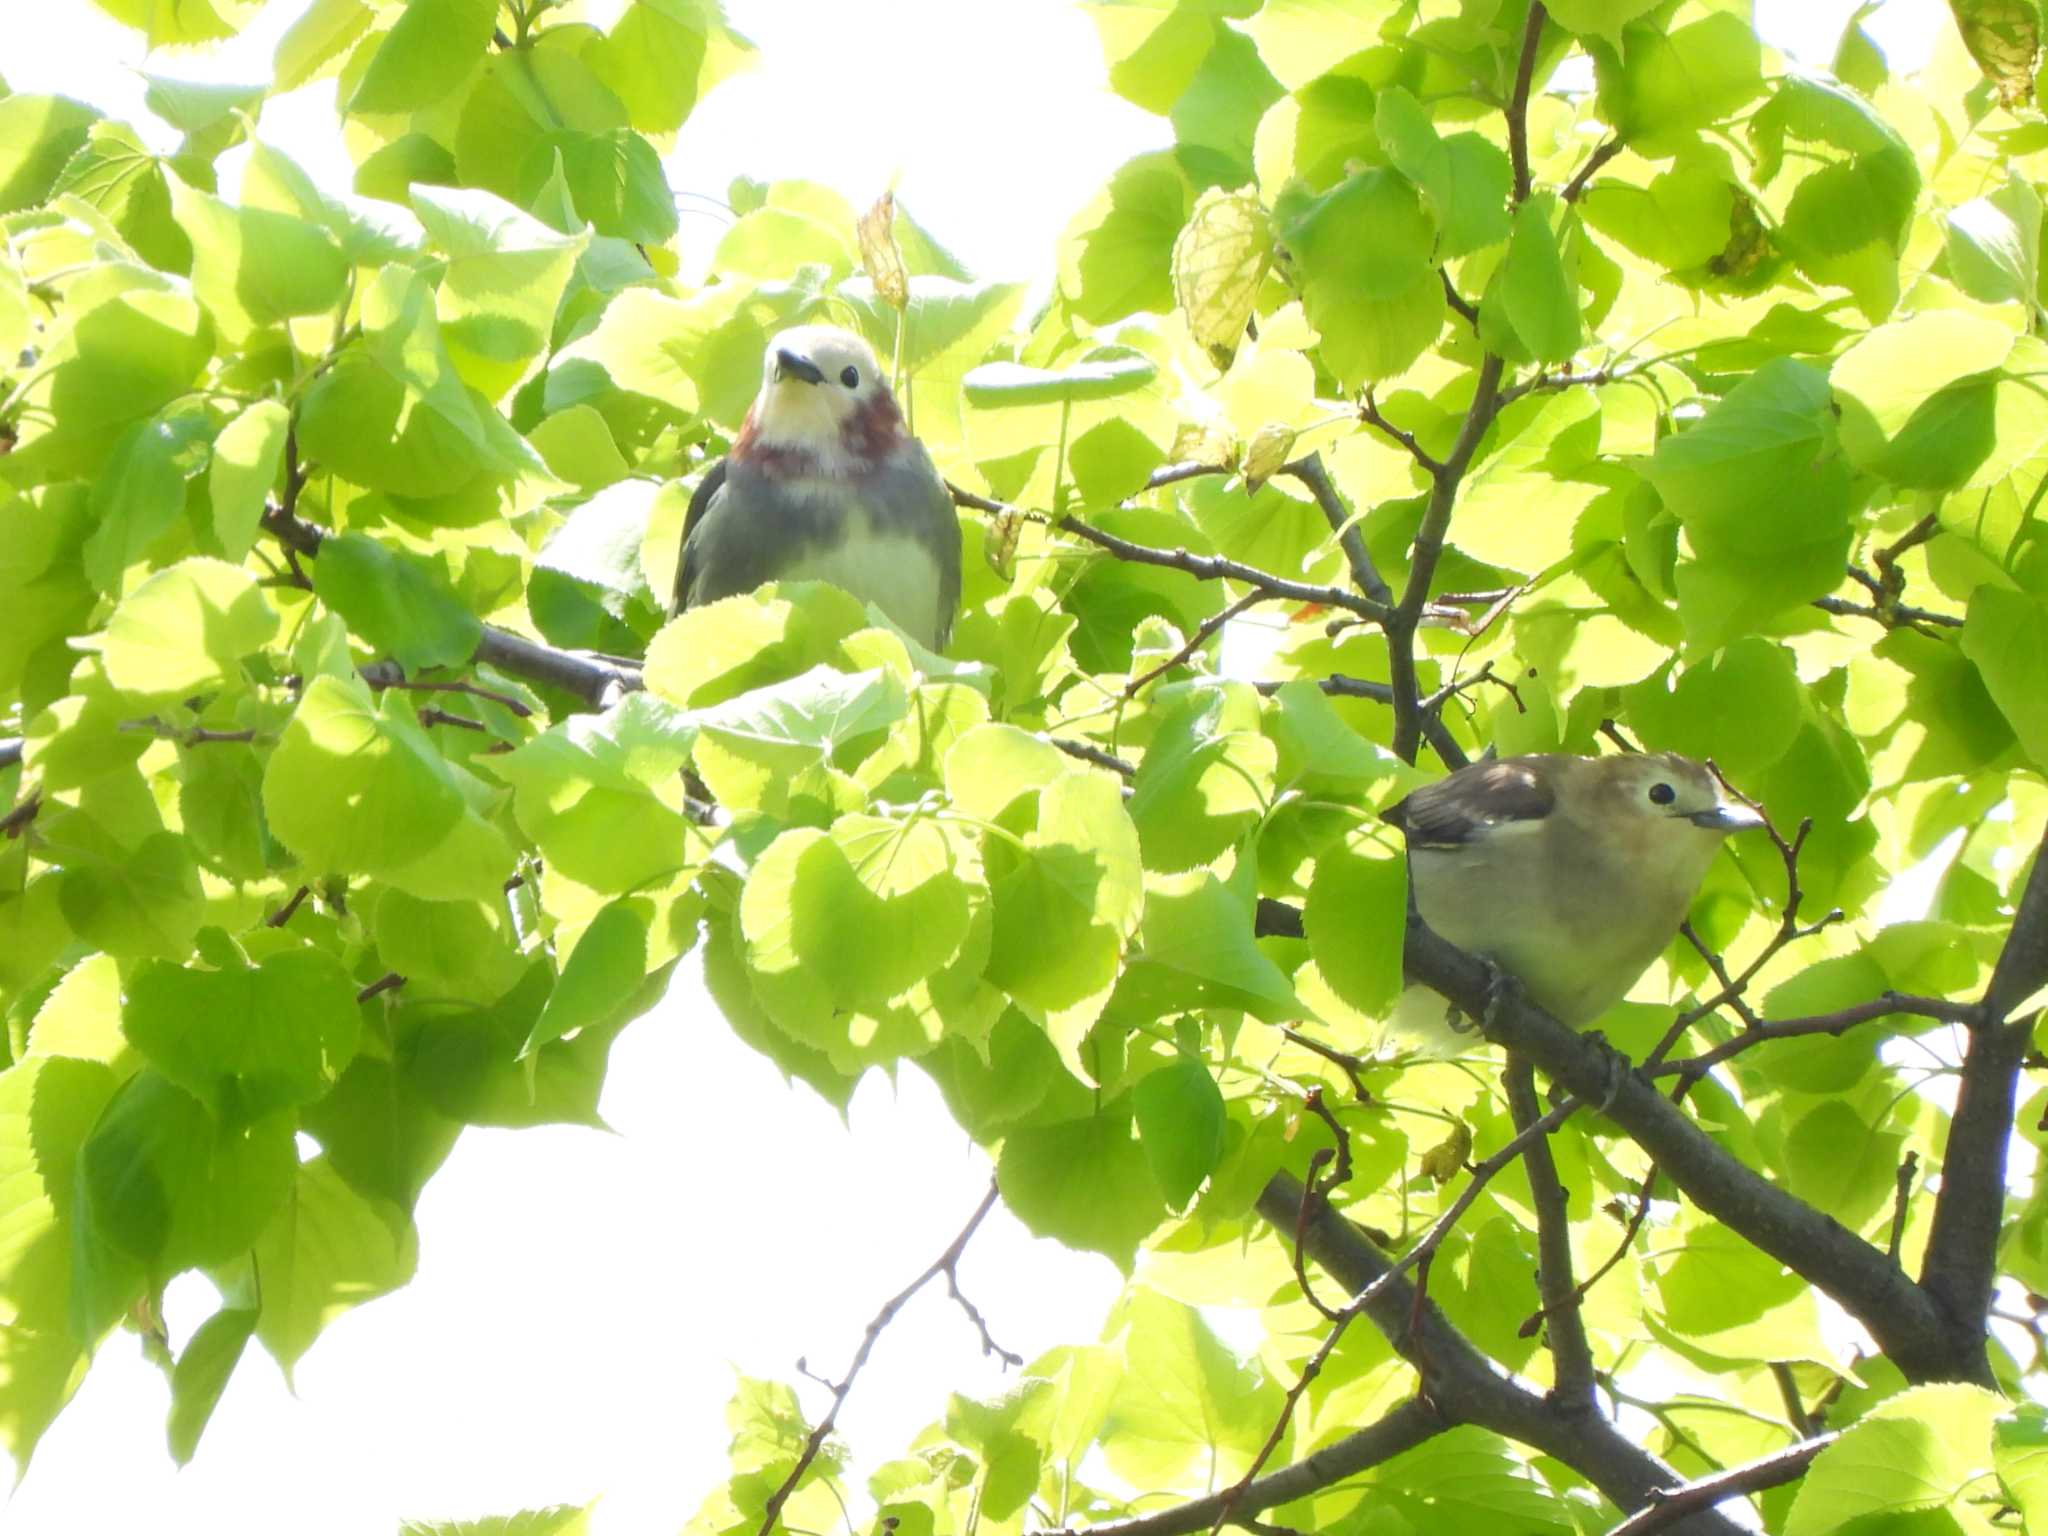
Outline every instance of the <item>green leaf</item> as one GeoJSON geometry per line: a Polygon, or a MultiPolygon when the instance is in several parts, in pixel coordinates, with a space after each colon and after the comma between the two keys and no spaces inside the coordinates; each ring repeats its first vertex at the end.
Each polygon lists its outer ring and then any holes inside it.
{"type": "Polygon", "coordinates": [[[122,692],[153,699],[189,696],[238,676],[243,660],[267,646],[278,629],[279,617],[253,579],[239,568],[217,560],[194,557],[153,573],[124,597],[109,620],[102,660],[110,683],[122,692]]]}
{"type": "Polygon", "coordinates": [[[1427,113],[1409,92],[1395,85],[1378,93],[1374,126],[1393,166],[1421,190],[1440,232],[1436,254],[1441,261],[1459,257],[1508,238],[1512,227],[1508,210],[1513,168],[1501,150],[1476,132],[1441,137],[1427,113]]]}
{"type": "Polygon", "coordinates": [[[1271,795],[1277,752],[1261,732],[1259,699],[1251,689],[1241,684],[1190,690],[1164,710],[1135,778],[1128,812],[1136,826],[1147,868],[1175,872],[1208,863],[1237,841],[1261,815],[1271,795]]]}
{"type": "Polygon", "coordinates": [[[1089,1118],[1020,1127],[1005,1137],[997,1163],[996,1179],[1006,1207],[1032,1231],[1075,1247],[1105,1254],[1128,1273],[1140,1243],[1168,1214],[1143,1148],[1136,1142],[1129,1103],[1119,1099],[1089,1118]]]}
{"type": "Polygon", "coordinates": [[[461,815],[461,797],[436,766],[439,756],[425,739],[393,717],[380,716],[365,687],[325,676],[310,684],[265,774],[265,809],[279,835],[315,868],[370,869],[407,859],[445,838],[461,815]]]}
{"type": "Polygon", "coordinates": [[[1499,290],[1506,318],[1529,351],[1541,362],[1566,362],[1584,340],[1575,272],[1567,268],[1559,233],[1559,222],[1568,222],[1572,215],[1554,194],[1538,193],[1516,208],[1506,259],[1501,271],[1499,290]]]}
{"type": "Polygon", "coordinates": [[[1141,1077],[1133,1089],[1131,1100],[1139,1142],[1153,1174],[1169,1205],[1184,1207],[1219,1161],[1224,1148],[1225,1116],[1223,1098],[1207,1068],[1196,1057],[1176,1056],[1171,1062],[1141,1077]]]}
{"type": "Polygon", "coordinates": [[[177,1359],[171,1377],[172,1402],[167,1431],[172,1459],[181,1466],[190,1462],[200,1437],[249,1339],[254,1335],[259,1317],[257,1310],[224,1306],[197,1329],[177,1359]]]}
{"type": "Polygon", "coordinates": [[[347,49],[369,28],[374,14],[362,0],[314,0],[286,29],[278,41],[274,58],[274,90],[287,93],[327,72],[347,49]]]}
{"type": "Polygon", "coordinates": [[[1134,928],[1143,903],[1138,836],[1122,804],[1119,786],[1106,775],[1070,769],[1040,790],[1037,825],[1025,838],[1025,856],[989,868],[995,911],[994,941],[986,976],[1046,1025],[1072,1070],[1078,1068],[1077,1043],[1105,1004],[1116,979],[1124,939],[1134,928]]]}
{"type": "Polygon", "coordinates": [[[489,770],[514,788],[513,812],[520,828],[552,870],[600,892],[618,896],[676,876],[691,861],[680,771],[689,755],[694,729],[673,706],[646,694],[632,694],[600,715],[570,715],[512,752],[489,760],[489,770]]]}
{"type": "Polygon", "coordinates": [[[529,376],[549,347],[560,300],[589,241],[589,233],[562,234],[488,192],[415,185],[408,200],[434,246],[448,257],[436,298],[436,310],[448,356],[465,382],[491,400],[501,399],[529,376]]]}
{"type": "Polygon", "coordinates": [[[1669,32],[1648,22],[1630,28],[1619,48],[1594,48],[1603,116],[1634,151],[1648,158],[1664,158],[1686,145],[1698,131],[1722,121],[1762,93],[1761,47],[1750,21],[1730,13],[1716,13],[1669,32]]]}
{"type": "Polygon", "coordinates": [[[645,134],[674,134],[703,96],[724,80],[754,65],[754,45],[724,25],[720,8],[693,0],[633,0],[593,52],[592,66],[632,112],[632,125],[645,134]]]}
{"type": "Polygon", "coordinates": [[[352,531],[325,539],[314,565],[314,590],[318,598],[347,622],[351,631],[381,655],[389,655],[407,670],[459,665],[471,659],[481,638],[482,626],[454,591],[442,561],[388,546],[366,534],[352,531]]]}
{"type": "Polygon", "coordinates": [[[65,166],[86,142],[90,129],[102,114],[82,102],[55,95],[16,94],[0,98],[0,213],[10,213],[44,201],[65,166]]]}
{"type": "Polygon", "coordinates": [[[1305,1011],[1283,971],[1257,945],[1253,935],[1253,909],[1239,883],[1227,884],[1212,872],[1203,870],[1148,881],[1144,915],[1113,1005],[1121,1016],[1129,1010],[1150,1018],[1173,1008],[1217,1007],[1243,1010],[1271,1023],[1302,1016],[1305,1011]]]}
{"type": "Polygon", "coordinates": [[[342,1180],[329,1158],[319,1157],[298,1165],[295,1183],[255,1243],[254,1259],[263,1284],[263,1302],[256,1334],[290,1379],[293,1367],[327,1323],[348,1310],[410,1281],[417,1263],[417,1235],[409,1217],[391,1202],[357,1193],[342,1180]]]}
{"type": "Polygon", "coordinates": [[[1898,485],[1922,489],[1956,489],[1969,481],[1992,449],[1995,435],[1993,382],[1985,376],[2005,362],[2016,338],[2012,330],[1962,310],[1928,312],[1872,329],[1837,361],[1830,377],[1840,411],[1840,442],[1856,466],[1898,485]]]}
{"type": "Polygon", "coordinates": [[[204,970],[154,961],[136,968],[129,976],[122,1013],[122,1031],[164,1076],[205,1105],[226,1126],[246,1125],[280,1109],[317,1100],[336,1080],[355,1053],[360,1027],[355,984],[337,960],[314,948],[275,953],[253,967],[204,970]]]}
{"type": "MultiPolygon", "coordinates": [[[[1241,1362],[1214,1334],[1195,1309],[1141,1287],[1129,1292],[1110,1322],[1124,1357],[1125,1371],[1111,1404],[1101,1441],[1115,1473],[1140,1487],[1171,1486],[1193,1466],[1214,1467],[1218,1477],[1235,1478],[1250,1464],[1281,1415],[1281,1389],[1254,1363],[1241,1362]]],[[[1276,1453],[1288,1455],[1285,1438],[1276,1453]]]]}
{"type": "Polygon", "coordinates": [[[1846,560],[1853,493],[1848,465],[1832,448],[1830,397],[1826,378],[1804,362],[1780,359],[1743,381],[1694,425],[1662,440],[1644,472],[1682,524],[1695,557],[1677,567],[1680,607],[1690,642],[1706,649],[1725,643],[1786,609],[1834,590],[1846,560]]]}
{"type": "Polygon", "coordinates": [[[431,288],[414,272],[396,264],[383,267],[362,293],[363,335],[340,350],[331,367],[310,384],[302,404],[298,431],[300,452],[360,485],[413,497],[441,495],[458,489],[481,471],[534,474],[544,469],[537,455],[490,406],[467,388],[442,343],[431,288]]]}
{"type": "Polygon", "coordinates": [[[2023,1403],[1999,1416],[1993,1423],[1993,1462],[2008,1499],[2020,1512],[2024,1530],[2033,1531],[2048,1523],[2048,1411],[2038,1404],[2023,1403]]]}
{"type": "Polygon", "coordinates": [[[207,422],[198,413],[174,408],[160,416],[134,425],[123,434],[107,467],[93,486],[92,503],[98,526],[87,540],[83,552],[85,573],[100,591],[111,594],[120,590],[123,574],[173,527],[183,509],[187,478],[201,463],[207,422]]]}
{"type": "Polygon", "coordinates": [[[276,485],[290,425],[289,409],[277,400],[261,400],[247,407],[217,434],[209,470],[208,494],[212,509],[214,534],[228,558],[240,561],[254,544],[267,499],[276,485]]]}
{"type": "Polygon", "coordinates": [[[250,1246],[286,1198],[297,1165],[289,1120],[278,1116],[238,1128],[220,1126],[200,1103],[154,1072],[144,1071],[128,1081],[109,1103],[78,1153],[78,1244],[88,1257],[74,1273],[74,1322],[83,1337],[93,1337],[112,1320],[119,1293],[94,1292],[88,1276],[109,1259],[125,1258],[141,1265],[158,1283],[181,1269],[225,1263],[250,1246]]]}
{"type": "Polygon", "coordinates": [[[415,111],[453,96],[481,60],[490,41],[497,8],[495,0],[406,0],[405,10],[381,42],[345,108],[354,115],[415,111]]]}
{"type": "Polygon", "coordinates": [[[179,225],[191,238],[193,292],[228,339],[240,343],[259,330],[295,316],[329,313],[340,305],[350,269],[346,256],[328,231],[303,219],[251,205],[232,206],[173,177],[170,196],[179,225]]]}
{"type": "Polygon", "coordinates": [[[1060,286],[1076,315],[1097,325],[1117,320],[1137,311],[1169,312],[1174,302],[1171,274],[1173,248],[1191,213],[1195,193],[1170,152],[1140,155],[1119,168],[1093,204],[1073,221],[1060,249],[1060,286]]]}
{"type": "Polygon", "coordinates": [[[644,902],[615,902],[605,907],[584,930],[562,965],[561,974],[520,1054],[528,1057],[544,1045],[608,1018],[639,987],[647,972],[648,924],[644,902]]]}
{"type": "Polygon", "coordinates": [[[2042,688],[2042,679],[2048,676],[2048,602],[2028,594],[1986,584],[1974,592],[1961,638],[1962,653],[1976,664],[1984,683],[2019,737],[2023,749],[2037,766],[2048,766],[2048,691],[2042,688]]]}
{"type": "Polygon", "coordinates": [[[1953,1506],[1991,1463],[1993,1422],[2005,1404],[1983,1388],[1957,1384],[1912,1387],[1878,1406],[1813,1459],[1785,1520],[1785,1536],[1824,1536],[1856,1520],[1953,1506]]]}
{"type": "Polygon", "coordinates": [[[2034,301],[2040,283],[2041,198],[2028,181],[2014,175],[1998,190],[1949,209],[1945,217],[1948,272],[1962,292],[1983,302],[2034,301]]]}
{"type": "Polygon", "coordinates": [[[1307,317],[1321,335],[1322,361],[1343,383],[1353,385],[1401,372],[1435,341],[1447,312],[1441,284],[1430,261],[1437,236],[1435,221],[1408,180],[1391,170],[1371,169],[1352,174],[1322,196],[1310,198],[1291,186],[1276,202],[1275,221],[1280,238],[1293,257],[1307,317]]]}
{"type": "Polygon", "coordinates": [[[1407,924],[1407,864],[1400,852],[1373,839],[1361,838],[1318,856],[1304,911],[1304,926],[1316,967],[1325,983],[1345,1002],[1367,1015],[1381,1014],[1403,990],[1402,962],[1407,924]]]}
{"type": "Polygon", "coordinates": [[[1111,399],[1145,388],[1157,376],[1158,365],[1149,357],[1131,347],[1095,347],[1074,362],[1052,370],[1008,362],[987,363],[969,371],[962,383],[967,400],[977,407],[987,409],[1111,399]]]}

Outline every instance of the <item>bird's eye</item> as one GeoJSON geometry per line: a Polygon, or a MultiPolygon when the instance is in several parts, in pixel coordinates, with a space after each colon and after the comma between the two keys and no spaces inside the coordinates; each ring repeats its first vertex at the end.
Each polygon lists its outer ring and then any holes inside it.
{"type": "Polygon", "coordinates": [[[840,378],[843,385],[850,390],[856,389],[860,381],[859,371],[854,366],[848,366],[842,371],[840,378]]]}
{"type": "Polygon", "coordinates": [[[1648,791],[1649,800],[1658,805],[1670,805],[1676,798],[1675,790],[1669,783],[1658,782],[1651,785],[1648,791]]]}

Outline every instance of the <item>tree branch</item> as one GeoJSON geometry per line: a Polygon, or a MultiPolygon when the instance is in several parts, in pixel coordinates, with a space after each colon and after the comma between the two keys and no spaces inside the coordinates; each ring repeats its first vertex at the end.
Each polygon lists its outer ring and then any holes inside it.
{"type": "Polygon", "coordinates": [[[998,1200],[998,1191],[993,1181],[979,1205],[955,1238],[927,1269],[883,1305],[867,1325],[857,1351],[842,1380],[830,1384],[833,1396],[827,1412],[812,1430],[795,1464],[766,1502],[758,1536],[771,1536],[786,1502],[819,1453],[835,1425],[837,1416],[879,1337],[903,1307],[931,1281],[943,1275],[981,1333],[984,1352],[1016,1359],[995,1345],[979,1313],[965,1302],[957,1287],[956,1269],[968,1242],[998,1200]]]}
{"type": "Polygon", "coordinates": [[[1610,1530],[1607,1536],[1646,1536],[1674,1525],[1694,1513],[1709,1509],[1727,1498],[1779,1486],[1802,1475],[1817,1455],[1838,1438],[1838,1433],[1830,1431],[1739,1466],[1658,1493],[1653,1502],[1610,1530]]]}
{"type": "Polygon", "coordinates": [[[0,737],[0,772],[23,761],[25,743],[22,737],[0,737]]]}
{"type": "Polygon", "coordinates": [[[1053,519],[1053,525],[1101,548],[1123,560],[1179,571],[1200,580],[1234,580],[1272,598],[1337,608],[1371,621],[1384,620],[1387,612],[1380,603],[1346,588],[1293,581],[1225,557],[1196,554],[1184,548],[1169,549],[1139,544],[1108,533],[1070,514],[1053,519]]]}
{"type": "Polygon", "coordinates": [[[1488,1039],[1529,1057],[1548,1077],[1576,1095],[1604,1105],[1604,1112],[1647,1152],[1663,1172],[1703,1210],[1826,1292],[1864,1325],[1910,1380],[1953,1379],[1958,1360],[1946,1320],[1929,1295],[1876,1249],[1829,1217],[1774,1185],[1722,1148],[1638,1072],[1617,1073],[1612,1049],[1559,1023],[1513,985],[1501,986],[1499,974],[1416,922],[1411,922],[1404,961],[1410,979],[1431,987],[1479,1021],[1488,1039]]]}
{"type": "Polygon", "coordinates": [[[1311,493],[1338,539],[1354,582],[1362,593],[1384,608],[1391,609],[1394,601],[1391,591],[1381,576],[1364,544],[1362,535],[1329,476],[1318,452],[1313,452],[1282,466],[1280,472],[1298,480],[1311,493]]]}
{"type": "MultiPolygon", "coordinates": [[[[1523,1156],[1536,1214],[1539,1261],[1538,1276],[1545,1340],[1552,1355],[1554,1374],[1553,1399],[1566,1410],[1589,1413],[1595,1410],[1593,1360],[1578,1302],[1579,1294],[1573,1271],[1568,1201],[1545,1135],[1535,1138],[1523,1156]]],[[[1531,1066],[1526,1057],[1510,1054],[1505,1068],[1505,1084],[1513,1122],[1524,1133],[1542,1119],[1531,1066]]]]}
{"type": "MultiPolygon", "coordinates": [[[[638,691],[643,685],[637,668],[596,657],[562,651],[487,624],[471,661],[491,665],[510,675],[563,690],[595,708],[606,708],[626,692],[638,691]]],[[[262,515],[261,526],[289,550],[316,558],[327,531],[278,507],[268,505],[262,515]]]]}
{"type": "Polygon", "coordinates": [[[1920,1283],[1937,1301],[1953,1329],[1955,1348],[1970,1355],[1972,1379],[1990,1380],[1983,1348],[1996,1271],[2007,1181],[2006,1174],[2019,1077],[2032,1032],[2032,1020],[2008,1021],[2009,1013],[2048,980],[2048,839],[2043,839],[1980,1008],[1981,1016],[1970,1027],[1956,1106],[1942,1158],[1942,1174],[1929,1230],[1920,1283]]]}
{"type": "Polygon", "coordinates": [[[1518,205],[1530,196],[1532,188],[1527,129],[1527,107],[1532,88],[1535,60],[1546,19],[1546,10],[1540,0],[1531,0],[1512,95],[1507,111],[1510,159],[1513,172],[1513,202],[1518,205]]]}
{"type": "MultiPolygon", "coordinates": [[[[1573,1467],[1621,1509],[1636,1509],[1648,1503],[1655,1490],[1677,1484],[1674,1472],[1596,1415],[1566,1414],[1527,1387],[1505,1376],[1402,1277],[1389,1275],[1390,1261],[1353,1224],[1325,1204],[1304,1224],[1303,1240],[1310,1255],[1354,1295],[1378,1286],[1365,1314],[1422,1377],[1423,1395],[1447,1424],[1473,1423],[1530,1446],[1573,1467]]],[[[1258,1212],[1283,1233],[1294,1232],[1304,1191],[1291,1175],[1278,1174],[1269,1182],[1257,1201],[1258,1212]]],[[[1738,1526],[1710,1512],[1692,1517],[1684,1528],[1689,1536],[1734,1536],[1738,1526]]]]}
{"type": "Polygon", "coordinates": [[[1229,1489],[1154,1514],[1090,1527],[1084,1532],[1068,1529],[1037,1534],[1041,1536],[1180,1536],[1214,1527],[1220,1522],[1247,1524],[1250,1516],[1333,1485],[1416,1447],[1449,1426],[1427,1399],[1415,1398],[1401,1404],[1375,1423],[1339,1439],[1286,1468],[1253,1481],[1232,1502],[1229,1489]]]}

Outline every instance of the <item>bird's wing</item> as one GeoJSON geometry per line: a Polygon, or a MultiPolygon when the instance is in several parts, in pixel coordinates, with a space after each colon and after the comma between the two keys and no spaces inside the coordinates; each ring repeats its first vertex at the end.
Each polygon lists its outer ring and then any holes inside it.
{"type": "Polygon", "coordinates": [[[694,574],[691,545],[691,536],[708,513],[717,494],[724,485],[727,474],[727,460],[721,458],[704,476],[693,493],[687,511],[678,558],[672,613],[680,613],[686,605],[694,574]]]}
{"type": "Polygon", "coordinates": [[[1525,760],[1509,759],[1473,764],[1415,792],[1385,811],[1382,818],[1401,830],[1410,848],[1452,849],[1465,846],[1488,833],[1515,826],[1533,828],[1549,815],[1555,804],[1554,788],[1525,760]]]}

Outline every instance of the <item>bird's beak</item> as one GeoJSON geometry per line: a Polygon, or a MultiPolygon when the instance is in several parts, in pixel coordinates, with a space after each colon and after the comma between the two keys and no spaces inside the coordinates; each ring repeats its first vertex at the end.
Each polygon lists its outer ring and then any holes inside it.
{"type": "Polygon", "coordinates": [[[1687,819],[1703,829],[1729,834],[1759,828],[1765,825],[1764,818],[1748,807],[1737,803],[1723,803],[1711,809],[1692,814],[1687,819]]]}
{"type": "Polygon", "coordinates": [[[812,385],[821,384],[824,376],[821,369],[815,364],[788,348],[779,348],[775,354],[773,377],[778,382],[787,377],[794,377],[812,385]]]}

